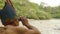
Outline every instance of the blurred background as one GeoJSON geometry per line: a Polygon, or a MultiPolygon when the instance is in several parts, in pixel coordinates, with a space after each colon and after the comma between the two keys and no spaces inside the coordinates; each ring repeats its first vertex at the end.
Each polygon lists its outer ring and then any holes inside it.
{"type": "MultiPolygon", "coordinates": [[[[42,34],[60,34],[60,0],[11,0],[13,4],[16,11],[18,18],[20,16],[24,16],[28,18],[29,23],[34,26],[37,27],[42,34]]],[[[2,9],[3,8],[5,4],[5,0],[0,0],[0,9],[2,9]]],[[[1,23],[0,26],[2,25],[1,23]]],[[[0,20],[0,22],[1,22],[1,21],[0,20]]]]}
{"type": "MultiPolygon", "coordinates": [[[[60,5],[58,4],[60,4],[59,0],[11,0],[16,10],[17,15],[20,16],[26,16],[27,18],[34,19],[47,19],[56,18],[60,18],[60,5]]],[[[5,0],[0,0],[0,9],[2,9],[3,8],[5,4],[5,0]]]]}

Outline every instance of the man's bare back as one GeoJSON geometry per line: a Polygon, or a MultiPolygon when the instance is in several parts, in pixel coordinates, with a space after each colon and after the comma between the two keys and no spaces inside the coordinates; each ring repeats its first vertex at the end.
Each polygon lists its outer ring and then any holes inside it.
{"type": "Polygon", "coordinates": [[[25,17],[21,17],[22,24],[25,26],[25,27],[19,27],[19,26],[12,26],[12,25],[8,25],[4,27],[3,28],[2,30],[4,31],[0,32],[0,34],[42,34],[38,31],[38,29],[28,23],[28,20],[25,17]],[[26,27],[26,28],[25,28],[26,27]],[[3,33],[2,32],[3,32],[3,33]]]}

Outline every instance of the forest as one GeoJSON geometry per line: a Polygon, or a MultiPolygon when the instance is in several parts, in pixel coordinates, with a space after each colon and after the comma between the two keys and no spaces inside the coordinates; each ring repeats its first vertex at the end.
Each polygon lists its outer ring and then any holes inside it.
{"type": "MultiPolygon", "coordinates": [[[[40,20],[44,19],[48,19],[55,18],[59,19],[60,17],[60,6],[53,7],[49,6],[44,6],[45,3],[43,2],[42,1],[40,5],[39,5],[35,3],[31,2],[28,1],[30,0],[11,0],[13,4],[17,14],[17,16],[24,16],[30,19],[42,19],[40,20]]],[[[0,0],[0,10],[4,7],[5,3],[5,0],[0,0]]]]}

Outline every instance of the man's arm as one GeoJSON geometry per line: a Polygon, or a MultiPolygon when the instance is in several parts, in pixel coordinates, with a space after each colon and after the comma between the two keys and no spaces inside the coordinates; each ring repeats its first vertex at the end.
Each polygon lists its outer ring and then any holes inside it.
{"type": "Polygon", "coordinates": [[[20,17],[20,19],[23,25],[27,27],[29,29],[36,29],[34,27],[29,24],[27,18],[25,17],[20,17]]]}
{"type": "Polygon", "coordinates": [[[30,32],[32,33],[41,34],[36,27],[33,26],[29,24],[27,18],[23,17],[20,17],[23,25],[27,27],[29,30],[27,32],[31,31],[30,32]]]}

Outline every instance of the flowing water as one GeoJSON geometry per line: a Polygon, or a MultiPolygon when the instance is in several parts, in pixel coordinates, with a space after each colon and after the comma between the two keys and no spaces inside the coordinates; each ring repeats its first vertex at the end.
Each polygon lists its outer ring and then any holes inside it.
{"type": "Polygon", "coordinates": [[[41,32],[43,34],[60,34],[60,19],[56,19],[44,20],[35,20],[31,19],[30,21],[29,19],[29,23],[34,26],[38,28],[41,32]]]}

